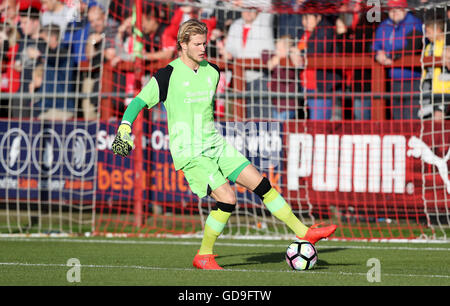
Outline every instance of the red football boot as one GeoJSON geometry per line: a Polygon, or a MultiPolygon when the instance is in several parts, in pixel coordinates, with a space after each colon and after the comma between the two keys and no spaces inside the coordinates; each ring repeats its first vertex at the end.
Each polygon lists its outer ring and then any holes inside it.
{"type": "Polygon", "coordinates": [[[197,255],[194,257],[193,262],[193,266],[198,269],[211,270],[223,270],[223,268],[219,266],[215,260],[216,255],[211,254],[199,255],[197,251],[197,255]]]}
{"type": "Polygon", "coordinates": [[[320,224],[315,224],[309,228],[304,237],[300,237],[296,236],[298,239],[303,240],[309,241],[310,243],[314,244],[320,240],[324,238],[327,238],[332,235],[335,231],[337,227],[336,225],[331,225],[324,227],[317,228],[323,223],[320,224]]]}

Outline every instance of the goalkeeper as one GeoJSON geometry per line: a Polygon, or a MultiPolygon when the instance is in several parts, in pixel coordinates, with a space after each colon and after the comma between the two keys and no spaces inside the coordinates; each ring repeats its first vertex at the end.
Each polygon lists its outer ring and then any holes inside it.
{"type": "Polygon", "coordinates": [[[164,68],[160,69],[127,107],[112,146],[114,153],[126,157],[134,147],[131,135],[131,127],[139,112],[145,107],[150,108],[160,102],[164,103],[167,111],[170,142],[169,146],[176,170],[182,170],[193,193],[200,197],[211,196],[216,202],[216,207],[210,213],[206,221],[201,245],[193,261],[194,268],[203,269],[222,269],[217,263],[213,254],[214,243],[222,232],[235,207],[236,197],[227,179],[245,187],[259,196],[272,214],[282,221],[296,234],[297,238],[307,240],[313,243],[332,234],[337,229],[335,225],[318,228],[314,226],[308,228],[294,215],[289,205],[271,184],[269,180],[261,175],[240,152],[226,142],[214,126],[213,104],[219,77],[219,70],[217,66],[205,60],[206,54],[207,26],[203,23],[192,18],[180,25],[177,37],[177,46],[180,56],[164,68]]]}

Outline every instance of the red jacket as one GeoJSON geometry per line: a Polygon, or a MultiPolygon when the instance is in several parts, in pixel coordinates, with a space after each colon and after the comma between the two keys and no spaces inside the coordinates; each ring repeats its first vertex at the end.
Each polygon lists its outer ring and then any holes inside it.
{"type": "Polygon", "coordinates": [[[15,63],[14,59],[18,50],[19,44],[17,44],[11,47],[10,47],[4,59],[4,63],[6,67],[4,73],[1,73],[1,92],[8,92],[13,93],[18,91],[20,86],[20,78],[21,72],[14,69],[14,63],[15,63]]]}

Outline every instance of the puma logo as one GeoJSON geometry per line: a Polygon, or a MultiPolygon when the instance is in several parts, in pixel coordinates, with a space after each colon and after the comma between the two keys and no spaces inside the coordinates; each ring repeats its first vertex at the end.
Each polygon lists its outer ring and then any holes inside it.
{"type": "Polygon", "coordinates": [[[412,135],[408,142],[408,146],[410,147],[407,152],[407,156],[410,157],[412,156],[416,158],[420,158],[424,162],[436,166],[442,179],[446,186],[447,192],[450,195],[450,180],[448,176],[448,168],[447,163],[450,158],[450,147],[447,153],[443,158],[436,156],[432,150],[420,139],[412,135]]]}

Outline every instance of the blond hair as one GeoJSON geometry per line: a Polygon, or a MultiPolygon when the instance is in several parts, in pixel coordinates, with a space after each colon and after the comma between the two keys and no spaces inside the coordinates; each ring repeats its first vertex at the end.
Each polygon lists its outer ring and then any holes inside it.
{"type": "Polygon", "coordinates": [[[182,48],[181,47],[181,43],[188,43],[190,40],[191,36],[198,34],[207,35],[208,31],[206,24],[198,20],[194,19],[189,19],[191,20],[186,21],[180,25],[177,36],[177,48],[179,52],[182,48]]]}

